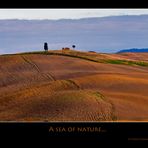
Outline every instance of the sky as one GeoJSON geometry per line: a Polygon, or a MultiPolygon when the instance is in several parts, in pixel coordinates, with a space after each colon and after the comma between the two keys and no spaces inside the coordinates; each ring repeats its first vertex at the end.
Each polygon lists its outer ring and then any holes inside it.
{"type": "Polygon", "coordinates": [[[78,50],[93,50],[101,52],[116,52],[123,49],[136,48],[148,48],[148,41],[147,43],[148,35],[148,9],[0,9],[0,54],[22,52],[37,50],[42,50],[44,41],[49,42],[49,49],[60,49],[63,47],[70,47],[74,44],[78,50]],[[51,20],[57,20],[60,19],[76,19],[76,20],[72,20],[50,21],[51,20]],[[114,17],[107,17],[102,19],[101,17],[105,17],[106,16],[116,16],[114,17]],[[21,19],[19,20],[4,20],[6,19],[21,19]],[[88,18],[90,19],[86,19],[78,20],[80,18],[88,18]],[[48,21],[44,21],[44,19],[49,19],[48,21]],[[97,17],[95,18],[90,18],[92,17],[97,17]],[[120,16],[122,17],[115,17],[120,16]]]}
{"type": "Polygon", "coordinates": [[[135,15],[148,14],[148,9],[0,9],[0,19],[61,19],[65,18],[66,19],[76,19],[90,17],[98,17],[122,15],[135,15]]]}

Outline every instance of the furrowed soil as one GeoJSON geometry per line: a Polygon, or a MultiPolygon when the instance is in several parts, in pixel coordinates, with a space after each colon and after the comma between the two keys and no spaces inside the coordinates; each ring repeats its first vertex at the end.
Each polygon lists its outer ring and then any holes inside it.
{"type": "Polygon", "coordinates": [[[36,53],[9,55],[1,55],[0,58],[0,121],[148,121],[148,66],[119,64],[115,64],[99,61],[110,60],[124,60],[140,62],[148,62],[148,53],[136,53],[110,54],[96,53],[68,51],[65,56],[61,51],[50,51],[49,54],[36,53]],[[100,62],[90,61],[93,59],[97,60],[100,62]],[[69,55],[73,55],[74,53],[75,57],[69,55]]]}

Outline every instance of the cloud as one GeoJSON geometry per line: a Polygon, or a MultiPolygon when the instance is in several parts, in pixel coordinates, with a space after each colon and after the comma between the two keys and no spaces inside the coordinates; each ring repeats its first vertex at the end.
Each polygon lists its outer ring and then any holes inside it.
{"type": "Polygon", "coordinates": [[[103,52],[104,50],[110,52],[114,52],[121,49],[128,48],[148,48],[148,41],[147,43],[148,36],[148,14],[143,16],[120,16],[116,17],[94,18],[89,18],[77,20],[61,20],[57,21],[41,20],[30,20],[32,21],[16,20],[11,21],[5,20],[0,20],[0,53],[28,51],[35,50],[43,50],[43,42],[48,42],[50,49],[60,49],[67,46],[71,47],[72,43],[76,45],[77,49],[82,50],[98,50],[103,52]]]}
{"type": "Polygon", "coordinates": [[[133,15],[148,14],[148,9],[0,9],[0,19],[54,19],[69,18],[74,19],[78,18],[95,17],[100,17],[116,15],[133,15]]]}

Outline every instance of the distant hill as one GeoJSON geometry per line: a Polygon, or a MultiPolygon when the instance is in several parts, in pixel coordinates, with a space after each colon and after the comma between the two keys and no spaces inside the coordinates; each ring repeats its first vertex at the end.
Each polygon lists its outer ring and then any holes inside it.
{"type": "Polygon", "coordinates": [[[148,48],[136,49],[138,48],[134,48],[130,49],[125,49],[121,50],[118,52],[117,53],[132,52],[148,52],[148,48]]]}

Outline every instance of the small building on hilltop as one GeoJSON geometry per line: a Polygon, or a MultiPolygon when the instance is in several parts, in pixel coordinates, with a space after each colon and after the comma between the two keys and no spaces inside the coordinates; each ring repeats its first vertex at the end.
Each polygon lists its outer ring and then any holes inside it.
{"type": "Polygon", "coordinates": [[[64,51],[67,51],[71,49],[67,47],[66,47],[61,49],[64,51]]]}

